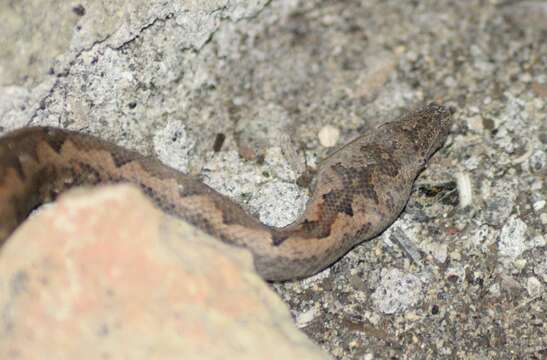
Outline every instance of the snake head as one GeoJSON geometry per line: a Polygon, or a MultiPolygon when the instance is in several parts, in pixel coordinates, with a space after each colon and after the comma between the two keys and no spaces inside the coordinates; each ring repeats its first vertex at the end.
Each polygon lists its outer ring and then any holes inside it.
{"type": "Polygon", "coordinates": [[[407,134],[414,146],[415,153],[419,162],[425,164],[430,157],[443,145],[449,133],[452,122],[452,116],[455,111],[453,108],[439,105],[435,103],[431,103],[426,106],[418,110],[403,116],[397,123],[403,128],[403,132],[407,134]]]}
{"type": "Polygon", "coordinates": [[[429,124],[427,126],[426,135],[431,143],[430,147],[426,153],[425,158],[431,157],[435,151],[439,149],[444,143],[450,131],[452,123],[452,116],[455,112],[454,107],[447,107],[438,105],[434,103],[430,103],[426,108],[427,109],[426,120],[429,124]]]}

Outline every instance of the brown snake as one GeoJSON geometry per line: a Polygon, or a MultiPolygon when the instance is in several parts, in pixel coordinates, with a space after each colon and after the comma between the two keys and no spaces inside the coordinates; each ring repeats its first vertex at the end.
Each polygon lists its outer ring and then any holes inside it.
{"type": "Polygon", "coordinates": [[[245,247],[252,252],[256,269],[263,278],[270,280],[282,280],[306,277],[327,267],[359,243],[378,235],[397,218],[407,202],[415,179],[435,151],[443,145],[449,130],[452,110],[435,104],[431,104],[419,110],[408,114],[393,122],[387,123],[357,138],[328,157],[319,167],[312,195],[303,214],[292,224],[282,228],[269,227],[245,212],[240,206],[196,179],[164,165],[157,160],[117,146],[92,136],[50,127],[25,128],[8,133],[0,138],[0,246],[33,209],[42,203],[55,199],[59,193],[74,186],[124,182],[136,183],[163,211],[185,220],[212,235],[228,243],[245,247]]]}

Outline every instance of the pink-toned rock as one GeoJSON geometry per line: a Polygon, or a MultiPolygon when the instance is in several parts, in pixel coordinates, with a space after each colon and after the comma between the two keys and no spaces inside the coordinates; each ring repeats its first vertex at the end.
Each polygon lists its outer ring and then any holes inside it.
{"type": "Polygon", "coordinates": [[[254,272],[250,255],[242,250],[231,248],[180,221],[172,219],[154,208],[139,191],[129,186],[114,186],[93,190],[78,190],[62,197],[56,205],[41,211],[20,227],[0,252],[0,359],[301,359],[320,359],[328,357],[294,327],[286,307],[254,272]]]}

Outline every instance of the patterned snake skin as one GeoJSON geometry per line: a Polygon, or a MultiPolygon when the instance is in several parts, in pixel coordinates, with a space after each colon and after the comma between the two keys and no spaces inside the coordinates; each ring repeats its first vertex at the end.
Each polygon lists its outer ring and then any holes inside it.
{"type": "Polygon", "coordinates": [[[451,122],[451,110],[434,103],[392,122],[387,123],[359,137],[334,153],[323,162],[318,171],[312,196],[303,214],[291,225],[281,228],[271,228],[246,213],[240,206],[196,179],[181,173],[153,159],[125,149],[91,136],[49,127],[25,128],[8,133],[0,138],[0,246],[33,209],[40,204],[55,199],[60,192],[75,186],[125,182],[137,184],[163,211],[183,219],[222,241],[249,249],[253,253],[255,267],[259,274],[267,280],[282,280],[306,277],[327,267],[360,242],[378,235],[397,218],[407,202],[415,179],[431,156],[445,141],[451,122]]]}

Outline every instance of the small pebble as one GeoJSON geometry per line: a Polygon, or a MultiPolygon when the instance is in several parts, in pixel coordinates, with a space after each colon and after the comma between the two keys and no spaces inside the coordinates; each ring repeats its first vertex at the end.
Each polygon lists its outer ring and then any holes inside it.
{"type": "Polygon", "coordinates": [[[518,217],[514,215],[507,220],[503,226],[499,237],[498,248],[500,256],[514,260],[530,247],[527,241],[526,232],[527,234],[527,225],[518,217]]]}
{"type": "Polygon", "coordinates": [[[519,80],[523,82],[528,83],[532,81],[532,76],[528,73],[524,73],[520,75],[519,80]]]}
{"type": "Polygon", "coordinates": [[[456,178],[459,197],[459,204],[461,208],[465,208],[466,206],[471,205],[473,200],[473,196],[471,180],[469,173],[463,172],[456,173],[456,178]]]}
{"type": "Polygon", "coordinates": [[[530,296],[535,297],[540,296],[542,292],[542,285],[540,281],[535,277],[531,276],[527,280],[526,288],[530,296]]]}
{"type": "Polygon", "coordinates": [[[542,263],[538,264],[534,267],[534,274],[535,274],[541,278],[543,282],[547,283],[547,259],[544,259],[544,261],[542,263]]]}
{"type": "Polygon", "coordinates": [[[340,130],[337,128],[330,125],[326,125],[320,130],[318,134],[319,140],[321,145],[325,147],[334,147],[337,143],[339,139],[340,135],[340,130]]]}
{"type": "Polygon", "coordinates": [[[513,261],[513,267],[519,272],[520,272],[526,267],[527,263],[526,259],[515,259],[517,260],[513,261]]]}
{"type": "Polygon", "coordinates": [[[253,148],[247,145],[240,145],[238,149],[238,152],[241,157],[246,160],[251,161],[256,159],[257,158],[257,154],[253,148]]]}
{"type": "Polygon", "coordinates": [[[483,132],[484,128],[483,124],[483,120],[481,116],[479,115],[474,115],[476,116],[469,117],[467,120],[468,127],[472,130],[479,132],[483,132]]]}
{"type": "Polygon", "coordinates": [[[533,204],[533,209],[537,212],[541,210],[545,207],[546,202],[545,200],[541,200],[536,202],[533,204]]]}
{"type": "Polygon", "coordinates": [[[546,153],[542,150],[537,150],[533,152],[532,152],[528,158],[530,168],[533,173],[540,173],[546,166],[547,161],[547,157],[546,153]]]}
{"type": "Polygon", "coordinates": [[[380,284],[376,289],[372,295],[372,300],[377,311],[387,314],[393,314],[404,310],[418,303],[423,296],[422,285],[418,277],[412,274],[403,272],[395,268],[382,270],[382,280],[380,284]]]}
{"type": "Polygon", "coordinates": [[[450,251],[449,257],[450,255],[450,258],[456,261],[460,261],[461,259],[461,253],[459,251],[455,250],[451,252],[450,251]]]}
{"type": "Polygon", "coordinates": [[[309,325],[317,316],[317,309],[313,307],[308,310],[302,313],[300,313],[296,316],[295,321],[298,328],[303,328],[309,325]]]}

